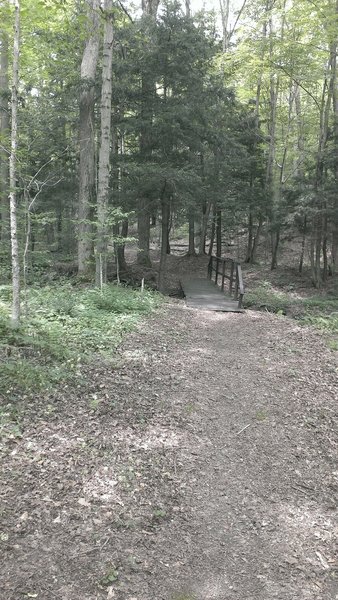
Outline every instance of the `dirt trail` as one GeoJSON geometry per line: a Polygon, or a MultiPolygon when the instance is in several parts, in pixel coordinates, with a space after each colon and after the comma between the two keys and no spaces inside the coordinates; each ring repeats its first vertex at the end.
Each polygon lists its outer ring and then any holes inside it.
{"type": "Polygon", "coordinates": [[[3,600],[26,598],[74,600],[272,600],[329,600],[338,598],[338,566],[335,553],[337,493],[337,367],[334,353],[329,351],[318,334],[287,319],[262,313],[226,314],[185,309],[183,302],[172,303],[143,322],[120,348],[120,366],[113,371],[104,366],[93,367],[93,384],[84,397],[70,398],[66,390],[48,402],[57,409],[48,416],[36,409],[34,421],[27,417],[23,439],[7,452],[1,479],[9,486],[2,489],[2,565],[0,573],[3,600]]]}

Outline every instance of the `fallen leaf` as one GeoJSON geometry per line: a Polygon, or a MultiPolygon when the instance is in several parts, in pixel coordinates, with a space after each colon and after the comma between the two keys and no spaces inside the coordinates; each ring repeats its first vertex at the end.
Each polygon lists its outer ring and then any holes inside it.
{"type": "Polygon", "coordinates": [[[90,506],[90,503],[84,498],[80,498],[79,497],[78,502],[81,506],[88,507],[90,506]]]}

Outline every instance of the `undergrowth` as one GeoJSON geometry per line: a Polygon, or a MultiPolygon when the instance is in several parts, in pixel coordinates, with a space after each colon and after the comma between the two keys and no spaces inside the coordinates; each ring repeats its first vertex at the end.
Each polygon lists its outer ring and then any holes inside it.
{"type": "MultiPolygon", "coordinates": [[[[270,312],[281,315],[288,315],[297,319],[299,323],[313,326],[335,336],[338,334],[338,297],[322,296],[315,296],[303,298],[297,297],[291,293],[284,292],[275,288],[268,282],[263,282],[257,287],[244,295],[244,306],[247,308],[253,308],[270,312]]],[[[338,341],[334,338],[327,341],[331,349],[338,349],[338,341]]]]}
{"type": "Polygon", "coordinates": [[[152,292],[128,289],[120,286],[110,285],[105,286],[102,291],[86,288],[76,288],[67,282],[59,286],[49,286],[41,288],[29,288],[27,296],[27,314],[18,330],[13,330],[10,325],[9,318],[11,292],[9,286],[0,286],[0,392],[10,397],[16,394],[51,388],[58,383],[74,377],[83,378],[82,366],[88,363],[94,355],[101,355],[107,359],[112,356],[124,332],[130,331],[141,314],[149,312],[160,303],[160,296],[152,292]]]}

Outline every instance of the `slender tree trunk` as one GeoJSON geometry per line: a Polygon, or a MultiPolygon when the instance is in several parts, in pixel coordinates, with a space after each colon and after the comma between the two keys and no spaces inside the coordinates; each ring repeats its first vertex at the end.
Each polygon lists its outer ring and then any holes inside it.
{"type": "Polygon", "coordinates": [[[324,283],[327,279],[328,275],[328,224],[327,209],[326,202],[324,202],[324,206],[323,229],[322,251],[323,257],[323,279],[324,283]]]}
{"type": "MultiPolygon", "coordinates": [[[[251,199],[249,210],[249,221],[248,242],[246,262],[251,263],[255,262],[262,229],[264,220],[263,213],[263,207],[260,208],[257,228],[256,229],[256,233],[254,236],[253,223],[254,225],[253,205],[251,199]]],[[[258,77],[256,91],[254,118],[256,133],[257,134],[253,144],[253,154],[255,155],[257,151],[258,139],[258,135],[260,128],[260,103],[262,83],[263,73],[263,66],[258,77]]],[[[262,30],[262,35],[264,41],[267,35],[267,21],[264,19],[262,30]]],[[[263,50],[261,60],[264,65],[265,48],[265,44],[263,44],[263,50]]],[[[252,169],[251,176],[251,183],[253,188],[254,172],[252,169]]],[[[268,9],[268,2],[266,5],[266,12],[268,9]]],[[[266,180],[265,182],[265,188],[266,186],[266,180]]]]}
{"type": "Polygon", "coordinates": [[[302,242],[301,249],[299,265],[298,269],[300,274],[302,274],[304,261],[305,250],[306,234],[307,222],[307,218],[305,215],[303,222],[302,242]]]}
{"type": "MultiPolygon", "coordinates": [[[[145,162],[151,160],[152,150],[151,134],[153,115],[152,100],[156,92],[154,78],[144,74],[142,78],[142,102],[141,115],[143,126],[140,137],[140,149],[141,159],[145,162]]],[[[149,198],[144,194],[139,198],[138,209],[138,250],[137,261],[140,266],[151,267],[151,262],[149,253],[150,237],[150,218],[153,212],[152,204],[149,198]]],[[[142,9],[144,17],[154,21],[156,18],[159,2],[159,0],[142,0],[142,9]]]]}
{"type": "Polygon", "coordinates": [[[137,263],[142,266],[151,267],[151,263],[149,251],[150,249],[150,213],[149,198],[143,196],[139,198],[138,207],[138,246],[137,263]]]}
{"type": "Polygon", "coordinates": [[[9,229],[8,191],[9,186],[8,157],[6,149],[9,145],[9,107],[8,103],[9,93],[8,66],[8,57],[9,53],[8,40],[8,34],[3,29],[0,33],[0,137],[1,141],[0,148],[0,241],[8,239],[9,229]]]}
{"type": "Polygon", "coordinates": [[[12,91],[11,94],[11,149],[9,165],[9,192],[10,214],[11,249],[12,269],[12,313],[11,320],[13,327],[18,327],[20,323],[20,275],[19,252],[17,234],[17,200],[16,181],[17,175],[16,168],[17,160],[18,116],[18,96],[19,74],[20,31],[20,5],[19,0],[13,0],[14,10],[13,61],[12,91]]]}
{"type": "MultiPolygon", "coordinates": [[[[275,269],[277,262],[276,247],[278,247],[275,243],[279,227],[278,222],[278,217],[276,214],[278,210],[279,196],[279,189],[276,180],[275,169],[276,143],[276,127],[277,105],[279,86],[279,78],[275,79],[274,71],[270,76],[270,85],[269,89],[270,103],[269,125],[268,129],[269,135],[269,144],[267,164],[266,177],[265,182],[267,194],[269,196],[271,237],[272,242],[271,249],[272,254],[271,269],[275,269]]],[[[271,62],[273,62],[274,27],[271,15],[269,21],[269,57],[271,62]]]]}
{"type": "Polygon", "coordinates": [[[79,105],[79,149],[80,153],[79,178],[78,223],[78,271],[82,274],[88,272],[92,253],[92,227],[90,221],[92,210],[95,200],[95,122],[94,118],[95,98],[95,79],[99,50],[99,0],[86,0],[89,31],[81,63],[81,91],[79,105]]]}
{"type": "Polygon", "coordinates": [[[170,240],[170,233],[172,228],[173,222],[173,218],[171,210],[172,201],[172,197],[171,195],[170,202],[170,208],[169,212],[170,216],[168,226],[167,245],[167,255],[170,255],[171,253],[170,240]]]}
{"type": "Polygon", "coordinates": [[[211,227],[210,238],[210,242],[209,246],[208,255],[211,256],[213,252],[213,248],[215,239],[216,227],[216,210],[214,205],[213,207],[213,215],[211,227]]]}
{"type": "Polygon", "coordinates": [[[161,197],[161,208],[162,216],[161,233],[162,231],[161,240],[161,251],[159,273],[158,284],[158,288],[160,292],[164,293],[165,289],[165,279],[167,256],[167,252],[169,241],[170,208],[169,196],[166,190],[166,183],[165,181],[161,197]]]}
{"type": "Polygon", "coordinates": [[[280,240],[280,236],[282,224],[282,219],[280,207],[285,181],[285,168],[287,156],[289,148],[289,139],[291,131],[293,105],[295,97],[294,84],[290,78],[288,115],[287,127],[284,142],[284,147],[282,161],[278,166],[280,170],[278,181],[276,177],[274,184],[274,212],[273,216],[274,224],[274,229],[272,233],[272,247],[271,270],[277,269],[277,262],[280,240]]]}
{"type": "Polygon", "coordinates": [[[219,258],[220,257],[222,256],[222,213],[221,209],[217,208],[216,215],[216,254],[219,258]]]}
{"type": "MultiPolygon", "coordinates": [[[[117,260],[119,265],[120,273],[123,273],[127,271],[127,265],[125,257],[125,245],[124,243],[121,243],[117,244],[115,249],[117,260]]],[[[123,240],[123,238],[127,238],[128,234],[128,220],[127,218],[122,221],[120,235],[123,240]]]]}
{"type": "MultiPolygon", "coordinates": [[[[299,84],[295,83],[295,111],[296,115],[298,132],[296,148],[294,153],[298,153],[298,160],[294,172],[295,176],[299,178],[299,180],[304,180],[304,167],[305,151],[304,128],[301,104],[301,93],[299,84]]],[[[302,275],[304,263],[307,229],[307,217],[305,213],[301,230],[302,236],[301,248],[298,271],[302,275]]]]}
{"type": "Polygon", "coordinates": [[[258,225],[256,231],[256,233],[254,237],[251,255],[250,263],[252,264],[256,262],[258,248],[262,231],[264,219],[262,214],[260,214],[259,219],[258,225]]]}
{"type": "MultiPolygon", "coordinates": [[[[332,81],[333,101],[334,123],[334,171],[335,189],[338,190],[338,86],[337,63],[337,39],[332,48],[332,81]]],[[[338,268],[338,193],[336,193],[334,197],[333,206],[333,221],[332,244],[331,254],[332,256],[332,263],[331,270],[332,274],[337,272],[338,268]]],[[[336,2],[336,16],[338,16],[338,0],[336,2]]]]}
{"type": "Polygon", "coordinates": [[[250,263],[251,262],[251,258],[253,246],[253,220],[252,207],[251,204],[249,209],[248,226],[248,239],[246,255],[245,261],[246,263],[250,263]]]}
{"type": "Polygon", "coordinates": [[[188,216],[189,232],[188,253],[189,256],[196,256],[195,245],[195,216],[194,211],[191,207],[189,210],[188,216]]]}
{"type": "Polygon", "coordinates": [[[202,216],[201,231],[199,247],[199,254],[201,255],[205,255],[206,253],[205,247],[206,245],[206,239],[207,231],[209,216],[212,204],[211,200],[208,201],[208,202],[204,204],[203,209],[202,216]]]}
{"type": "Polygon", "coordinates": [[[230,4],[230,0],[219,0],[221,13],[222,29],[222,48],[224,53],[226,53],[228,48],[229,34],[228,28],[229,16],[230,4]]]}
{"type": "Polygon", "coordinates": [[[327,143],[329,128],[329,119],[331,103],[333,96],[333,92],[332,65],[333,55],[331,50],[330,58],[328,64],[328,72],[331,76],[329,80],[326,76],[323,87],[320,117],[319,137],[317,153],[315,179],[314,184],[316,201],[315,212],[312,223],[311,263],[312,277],[313,284],[317,288],[321,287],[323,280],[321,269],[321,254],[323,246],[324,228],[324,220],[326,213],[324,209],[323,194],[324,160],[324,153],[327,143]]]}
{"type": "Polygon", "coordinates": [[[97,230],[96,253],[96,285],[99,286],[100,282],[107,283],[107,247],[108,243],[107,216],[109,189],[110,161],[111,133],[112,84],[113,33],[113,23],[112,0],[105,0],[105,23],[103,47],[102,72],[101,109],[101,135],[99,155],[98,176],[97,205],[97,230]]]}
{"type": "Polygon", "coordinates": [[[280,228],[278,225],[277,228],[275,232],[274,232],[272,248],[271,271],[272,270],[274,270],[277,266],[277,261],[278,251],[280,239],[280,228]]]}

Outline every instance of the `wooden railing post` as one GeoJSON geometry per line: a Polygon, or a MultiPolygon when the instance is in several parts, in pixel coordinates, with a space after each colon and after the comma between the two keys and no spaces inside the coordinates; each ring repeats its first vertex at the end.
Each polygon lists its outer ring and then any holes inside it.
{"type": "Polygon", "coordinates": [[[238,293],[239,283],[238,272],[237,263],[236,265],[236,269],[235,286],[235,298],[237,301],[238,297],[238,293]]]}
{"type": "Polygon", "coordinates": [[[229,290],[231,296],[233,290],[233,286],[234,268],[234,261],[231,261],[230,273],[229,290]]]}
{"type": "Polygon", "coordinates": [[[229,279],[230,296],[234,293],[234,299],[238,301],[238,309],[242,308],[244,294],[245,292],[241,265],[231,259],[226,259],[211,255],[209,260],[207,274],[210,280],[213,281],[213,273],[215,270],[215,277],[214,282],[217,287],[218,283],[218,276],[221,275],[221,289],[224,293],[225,283],[225,279],[229,279]],[[230,271],[228,276],[226,273],[227,266],[227,261],[230,262],[230,271]],[[220,264],[222,264],[222,270],[220,270],[220,264]]]}
{"type": "MultiPolygon", "coordinates": [[[[239,292],[238,303],[238,307],[242,309],[242,305],[244,293],[244,288],[242,272],[241,265],[237,264],[237,270],[236,268],[237,273],[237,277],[239,292]]],[[[238,289],[237,291],[237,297],[238,295],[238,289]]]]}

